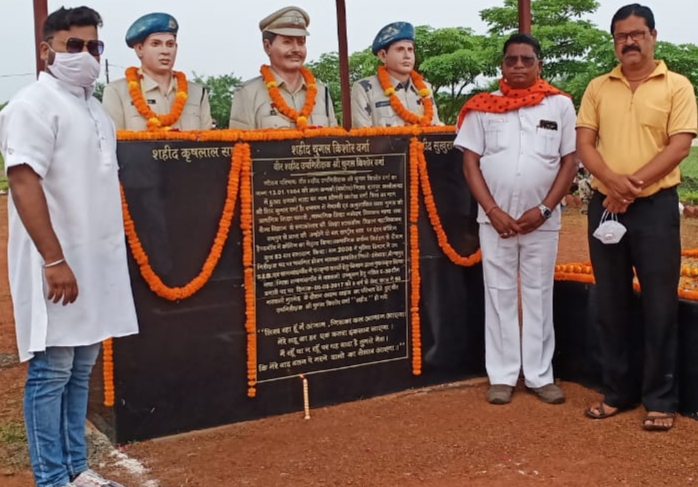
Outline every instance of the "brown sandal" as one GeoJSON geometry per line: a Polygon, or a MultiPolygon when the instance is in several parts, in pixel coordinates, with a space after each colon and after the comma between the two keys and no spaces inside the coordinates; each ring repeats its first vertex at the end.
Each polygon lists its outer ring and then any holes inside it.
{"type": "Polygon", "coordinates": [[[615,410],[611,412],[606,412],[603,401],[601,401],[587,409],[586,408],[584,412],[587,417],[595,420],[606,419],[616,415],[628,409],[626,408],[615,408],[615,410]],[[599,412],[594,412],[595,409],[599,412]]]}
{"type": "Polygon", "coordinates": [[[643,430],[648,431],[668,431],[674,426],[675,418],[675,413],[662,413],[650,415],[649,412],[644,418],[642,426],[643,430]],[[662,424],[658,424],[656,420],[661,420],[663,419],[672,419],[671,423],[668,425],[662,424]]]}

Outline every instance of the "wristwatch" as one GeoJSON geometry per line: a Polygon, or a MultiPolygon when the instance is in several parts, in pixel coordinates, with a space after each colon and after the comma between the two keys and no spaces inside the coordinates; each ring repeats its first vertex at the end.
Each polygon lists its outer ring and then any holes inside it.
{"type": "Polygon", "coordinates": [[[542,203],[538,205],[538,209],[540,210],[542,216],[545,220],[549,219],[552,215],[552,210],[546,206],[542,203]]]}

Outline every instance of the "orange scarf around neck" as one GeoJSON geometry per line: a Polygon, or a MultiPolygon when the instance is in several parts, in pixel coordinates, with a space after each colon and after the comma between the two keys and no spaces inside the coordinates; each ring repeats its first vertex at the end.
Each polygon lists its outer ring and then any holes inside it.
{"type": "Polygon", "coordinates": [[[456,126],[458,131],[459,130],[467,113],[471,111],[479,111],[491,113],[502,113],[515,110],[523,107],[539,105],[546,96],[559,95],[567,96],[571,98],[569,94],[563,92],[542,79],[538,79],[536,83],[530,87],[521,89],[512,88],[502,77],[499,81],[499,86],[503,96],[495,95],[491,93],[480,93],[474,96],[467,101],[462,108],[459,113],[456,126]]]}

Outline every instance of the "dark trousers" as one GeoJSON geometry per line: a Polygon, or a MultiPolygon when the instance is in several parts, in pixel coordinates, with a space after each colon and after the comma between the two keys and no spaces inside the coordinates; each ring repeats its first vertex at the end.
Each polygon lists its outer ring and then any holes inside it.
{"type": "Polygon", "coordinates": [[[619,221],[627,228],[627,233],[618,244],[604,244],[592,235],[599,224],[604,210],[602,203],[606,196],[596,191],[590,202],[588,213],[590,253],[598,292],[598,322],[602,359],[605,402],[612,407],[629,407],[642,402],[648,411],[674,412],[678,406],[677,382],[676,378],[678,347],[678,297],[677,290],[681,265],[680,217],[678,207],[678,195],[675,187],[660,191],[654,195],[638,199],[630,205],[626,213],[618,216],[619,221]],[[642,286],[639,309],[633,291],[633,267],[642,286]],[[634,346],[639,347],[641,361],[634,360],[634,346]]]}

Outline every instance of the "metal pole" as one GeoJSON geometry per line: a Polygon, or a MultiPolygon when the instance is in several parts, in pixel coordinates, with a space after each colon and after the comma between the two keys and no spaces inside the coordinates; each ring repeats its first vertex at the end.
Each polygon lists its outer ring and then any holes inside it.
{"type": "Polygon", "coordinates": [[[531,0],[518,0],[519,26],[519,32],[522,33],[530,34],[531,32],[532,17],[531,10],[531,0]]]}
{"type": "Polygon", "coordinates": [[[41,57],[39,44],[43,41],[42,30],[44,22],[48,15],[47,0],[33,0],[34,19],[35,39],[36,72],[37,76],[44,69],[44,63],[41,57]]]}
{"type": "Polygon", "coordinates": [[[339,46],[340,80],[342,99],[343,127],[347,130],[351,129],[351,105],[349,77],[348,44],[347,38],[346,7],[345,0],[336,0],[338,37],[339,46]]]}

